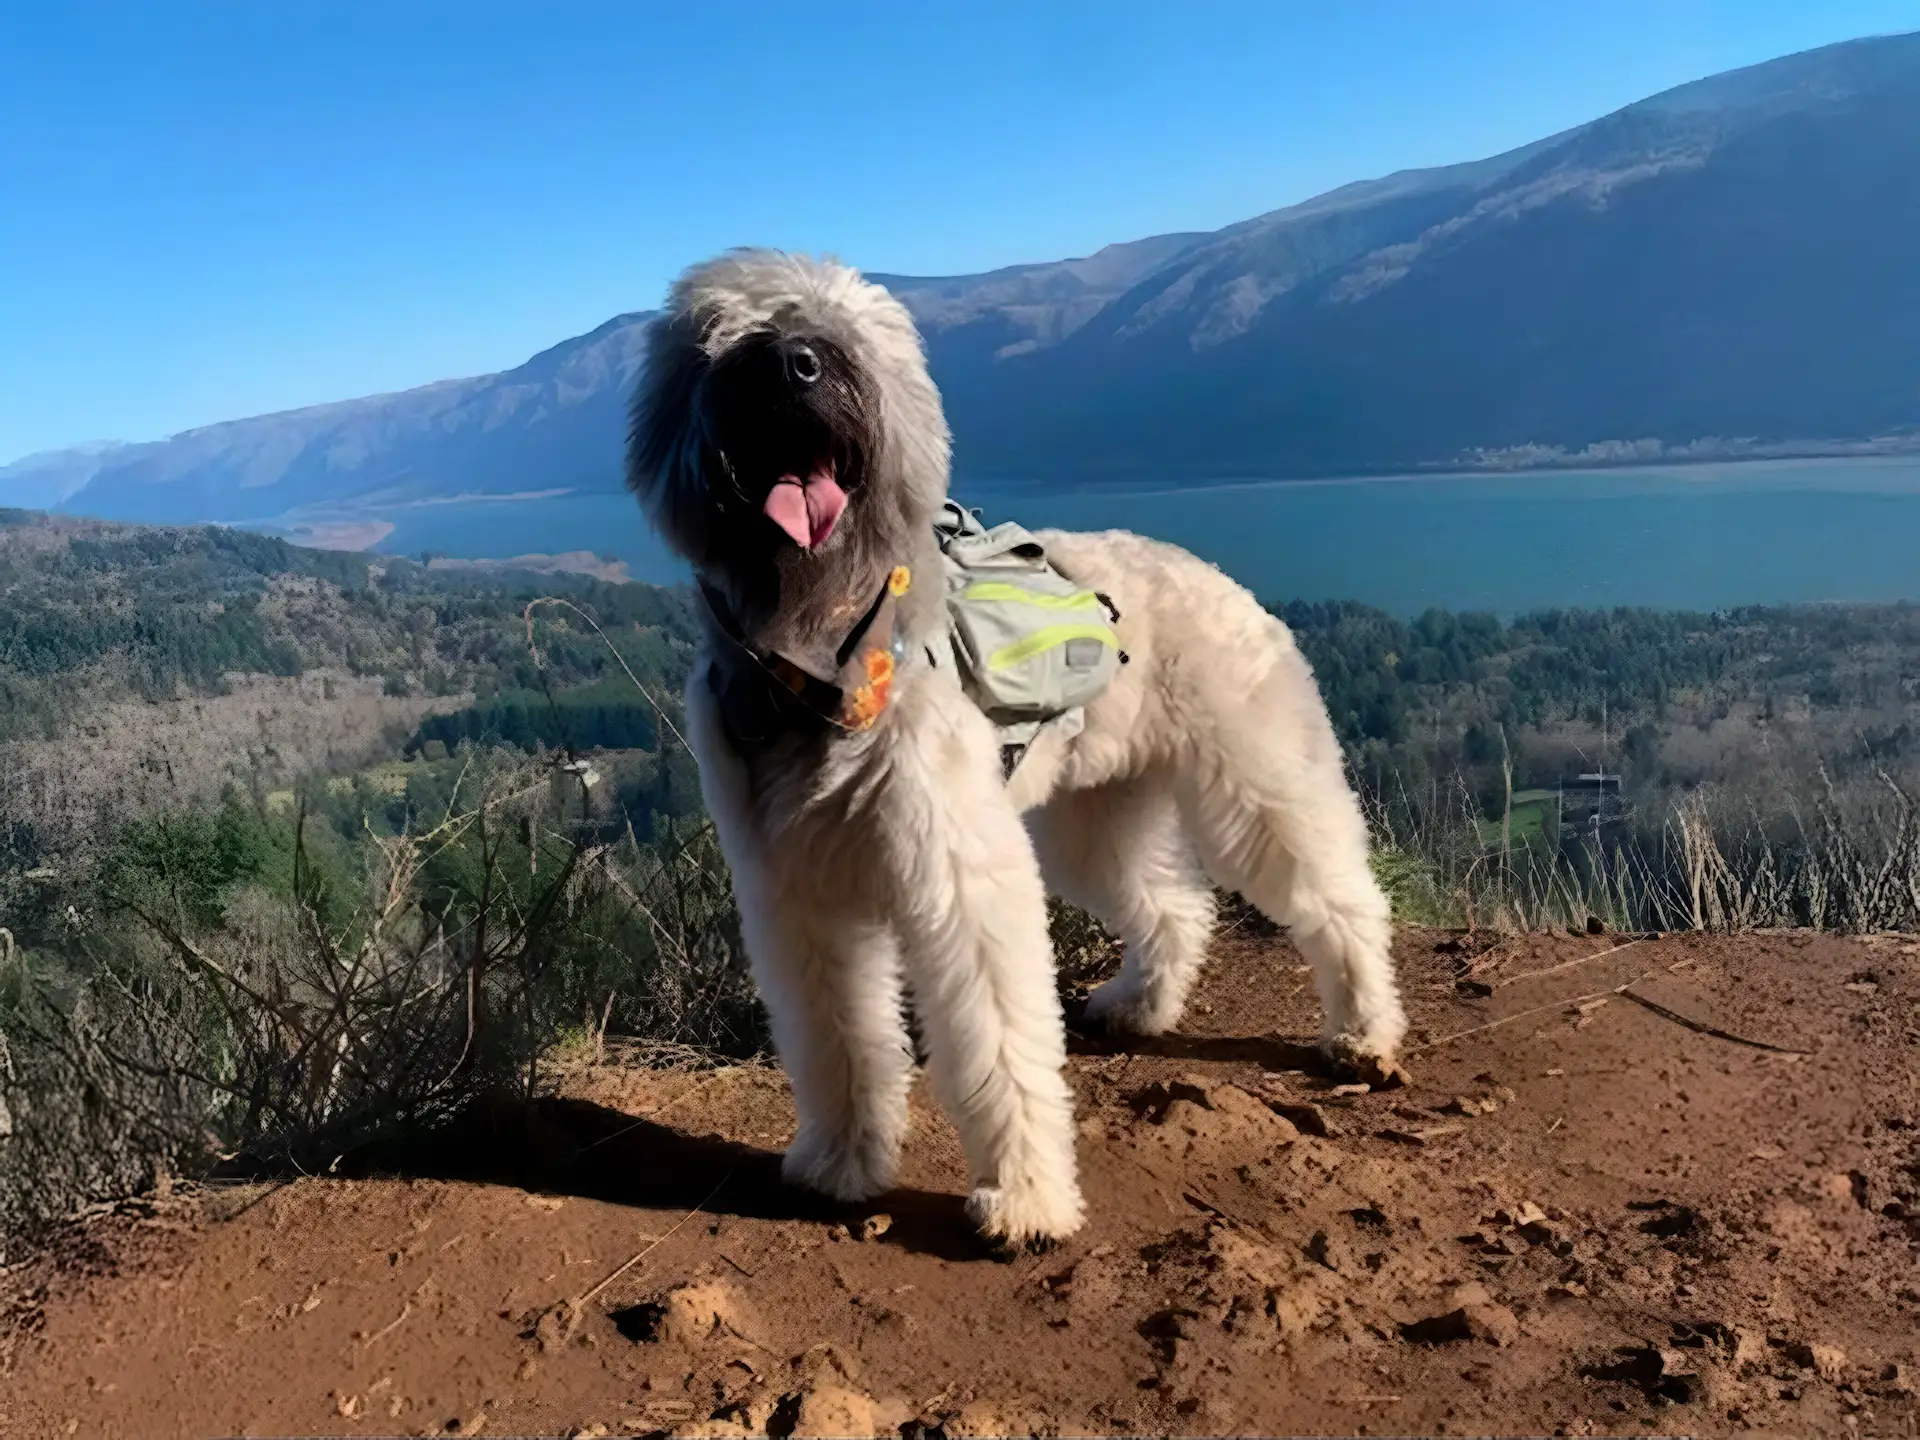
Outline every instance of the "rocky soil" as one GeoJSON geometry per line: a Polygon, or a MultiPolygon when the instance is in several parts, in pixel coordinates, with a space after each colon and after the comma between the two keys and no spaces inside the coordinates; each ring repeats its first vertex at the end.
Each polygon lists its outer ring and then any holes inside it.
{"type": "Polygon", "coordinates": [[[1368,1092],[1323,1071],[1304,1043],[1316,1026],[1310,979],[1283,940],[1227,934],[1182,1034],[1147,1044],[1075,1043],[1088,1227],[1047,1254],[991,1255],[972,1238],[959,1208],[967,1177],[952,1130],[920,1097],[904,1187],[869,1207],[831,1208],[779,1187],[776,1160],[793,1118],[777,1069],[665,1072],[612,1063],[579,1069],[531,1122],[497,1120],[431,1147],[277,1185],[180,1190],[95,1215],[59,1249],[1,1276],[0,1433],[7,1436],[404,1435],[848,1435],[1422,1433],[1920,1434],[1920,946],[1904,939],[1403,936],[1399,952],[1415,1023],[1409,1088],[1368,1092]]]}

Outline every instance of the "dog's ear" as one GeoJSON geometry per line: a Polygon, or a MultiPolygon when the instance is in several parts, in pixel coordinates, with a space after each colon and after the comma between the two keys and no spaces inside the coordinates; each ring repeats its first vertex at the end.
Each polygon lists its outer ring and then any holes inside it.
{"type": "Polygon", "coordinates": [[[707,483],[725,463],[700,427],[700,392],[711,366],[692,316],[677,307],[651,321],[647,333],[646,356],[631,405],[626,468],[627,485],[636,494],[655,528],[675,551],[697,567],[707,561],[721,517],[717,507],[724,504],[724,494],[707,483]]]}

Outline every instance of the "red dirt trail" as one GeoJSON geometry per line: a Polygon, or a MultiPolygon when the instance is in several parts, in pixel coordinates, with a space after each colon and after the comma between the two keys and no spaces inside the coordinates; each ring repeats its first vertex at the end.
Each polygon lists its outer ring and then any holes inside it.
{"type": "Polygon", "coordinates": [[[1643,1433],[1920,1435],[1920,943],[1781,934],[1732,938],[1466,937],[1407,931],[1398,947],[1413,1023],[1409,1089],[1345,1094],[1304,1047],[1317,1021],[1308,977],[1283,940],[1224,937],[1181,1035],[1122,1047],[1081,1038],[1073,1060],[1089,1225],[1050,1253],[991,1256],[971,1237],[959,1207],[966,1175],[952,1130],[919,1096],[903,1189],[865,1208],[826,1207],[777,1185],[777,1158],[793,1119],[777,1069],[665,1072],[607,1063],[574,1071],[531,1122],[498,1123],[386,1161],[390,1172],[154,1196],[93,1217],[61,1250],[0,1275],[0,1436],[837,1434],[1643,1433]]]}

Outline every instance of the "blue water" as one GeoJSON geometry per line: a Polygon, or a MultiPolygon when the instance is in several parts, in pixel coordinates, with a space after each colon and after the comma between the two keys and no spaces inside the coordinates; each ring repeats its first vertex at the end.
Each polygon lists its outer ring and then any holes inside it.
{"type": "MultiPolygon", "coordinates": [[[[1264,600],[1353,598],[1408,616],[1430,606],[1513,613],[1540,607],[1637,605],[1707,609],[1754,602],[1920,599],[1920,456],[1484,476],[1411,477],[1098,492],[986,487],[960,494],[988,518],[1080,529],[1127,528],[1184,546],[1227,570],[1264,600]]],[[[379,548],[404,553],[426,548],[482,557],[582,549],[618,555],[639,579],[684,578],[624,496],[583,495],[532,502],[415,511],[379,548]]]]}

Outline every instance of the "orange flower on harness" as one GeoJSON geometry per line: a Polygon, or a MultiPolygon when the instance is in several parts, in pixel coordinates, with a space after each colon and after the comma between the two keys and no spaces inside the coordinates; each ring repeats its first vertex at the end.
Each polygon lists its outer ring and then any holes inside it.
{"type": "Polygon", "coordinates": [[[843,708],[840,723],[850,730],[866,730],[874,724],[888,705],[895,666],[892,654],[886,649],[869,650],[864,659],[864,667],[868,682],[854,690],[843,708]]]}

